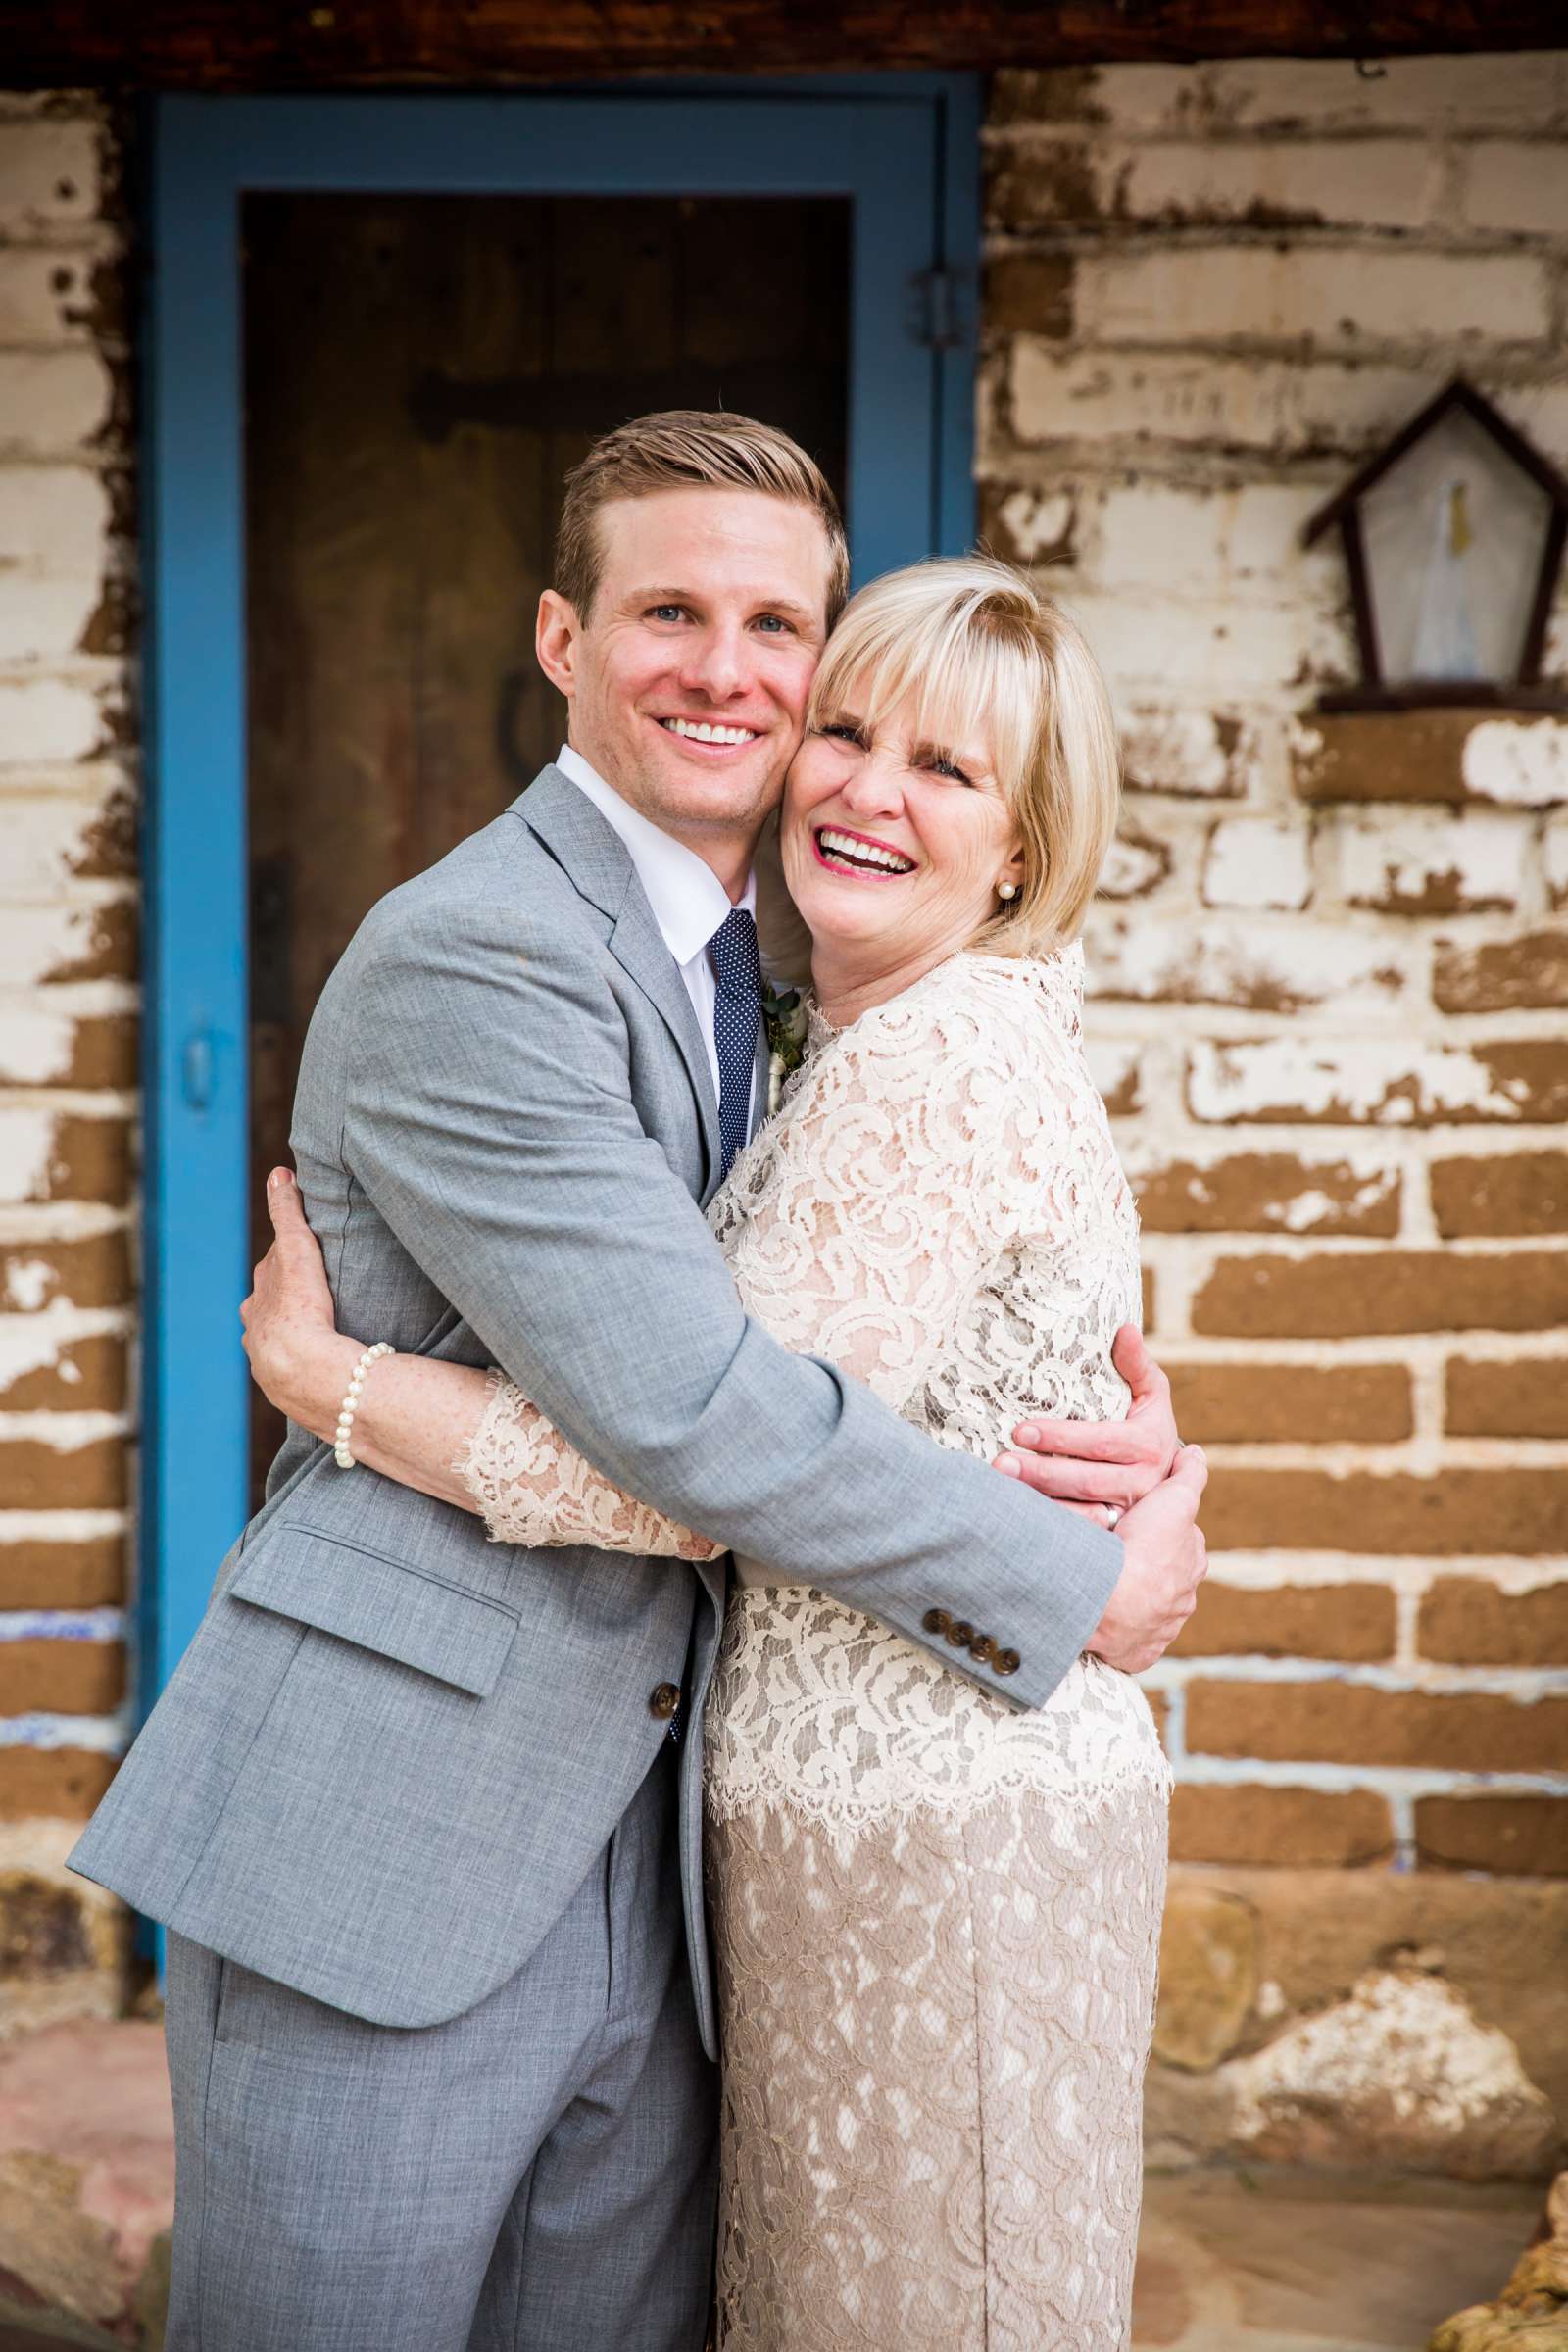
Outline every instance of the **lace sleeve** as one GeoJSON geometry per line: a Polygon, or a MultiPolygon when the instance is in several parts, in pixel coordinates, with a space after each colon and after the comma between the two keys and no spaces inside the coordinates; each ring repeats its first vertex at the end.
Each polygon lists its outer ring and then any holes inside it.
{"type": "Polygon", "coordinates": [[[828,1357],[899,1410],[919,1391],[985,1270],[1013,1238],[1041,1222],[1054,1106],[1047,1038],[1004,971],[986,983],[943,972],[836,1036],[809,1064],[760,1151],[741,1161],[713,1218],[746,1305],[783,1345],[828,1357]]]}
{"type": "Polygon", "coordinates": [[[481,1511],[492,1541],[541,1547],[580,1544],[605,1549],[704,1561],[720,1557],[724,1547],[671,1522],[605,1478],[568,1445],[546,1417],[501,1372],[493,1372],[486,1407],[463,1459],[454,1466],[481,1511]]]}
{"type": "MultiPolygon", "coordinates": [[[[777,1117],[739,1160],[709,1213],[746,1307],[784,1347],[829,1358],[898,1410],[919,1391],[983,1272],[1012,1238],[1048,1222],[1051,1142],[1059,1127],[1060,1075],[1050,1062],[1054,1041],[1004,966],[984,976],[944,970],[824,1044],[802,1071],[777,1117]]],[[[593,1469],[516,1389],[500,1376],[459,1472],[496,1540],[538,1546],[573,1544],[700,1560],[718,1557],[723,1547],[666,1520],[593,1469]]]]}

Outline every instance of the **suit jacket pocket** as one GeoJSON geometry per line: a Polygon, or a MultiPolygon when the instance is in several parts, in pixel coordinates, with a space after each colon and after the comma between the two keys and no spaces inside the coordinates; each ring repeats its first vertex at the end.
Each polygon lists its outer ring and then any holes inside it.
{"type": "Polygon", "coordinates": [[[245,1554],[227,1592],[231,1598],[302,1623],[415,1668],[476,1696],[487,1696],[494,1689],[516,1637],[519,1619],[515,1610],[394,1559],[285,1520],[268,1531],[268,1538],[245,1554]]]}

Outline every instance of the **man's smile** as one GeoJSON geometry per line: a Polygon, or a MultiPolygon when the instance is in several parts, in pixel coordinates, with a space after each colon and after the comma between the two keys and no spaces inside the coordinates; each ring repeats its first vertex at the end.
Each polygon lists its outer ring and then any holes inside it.
{"type": "Polygon", "coordinates": [[[760,730],[726,722],[701,721],[679,716],[660,717],[657,722],[662,729],[684,743],[710,750],[728,750],[745,748],[760,739],[760,730]]]}

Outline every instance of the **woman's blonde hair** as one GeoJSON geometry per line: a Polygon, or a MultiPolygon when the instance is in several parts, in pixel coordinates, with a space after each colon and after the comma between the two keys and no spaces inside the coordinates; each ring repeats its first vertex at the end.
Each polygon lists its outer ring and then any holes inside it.
{"type": "Polygon", "coordinates": [[[1077,626],[1024,575],[988,555],[925,561],[884,575],[854,595],[830,637],[810,694],[808,727],[849,711],[872,732],[896,710],[907,711],[922,739],[955,749],[981,733],[1023,846],[1024,875],[1016,900],[999,906],[970,944],[991,953],[1047,954],[1070,942],[1079,932],[1116,825],[1121,760],[1108,695],[1097,663],[1077,626]]]}

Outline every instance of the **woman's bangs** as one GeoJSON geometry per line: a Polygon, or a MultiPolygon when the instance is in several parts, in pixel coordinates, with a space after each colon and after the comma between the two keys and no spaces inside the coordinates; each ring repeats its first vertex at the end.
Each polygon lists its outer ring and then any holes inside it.
{"type": "Polygon", "coordinates": [[[1022,675],[1018,651],[968,603],[921,615],[911,626],[891,612],[876,633],[854,631],[836,659],[832,640],[813,686],[810,719],[813,726],[851,715],[874,735],[907,711],[915,739],[949,753],[974,751],[977,730],[1000,778],[1017,773],[1025,757],[1033,694],[1022,675]]]}

